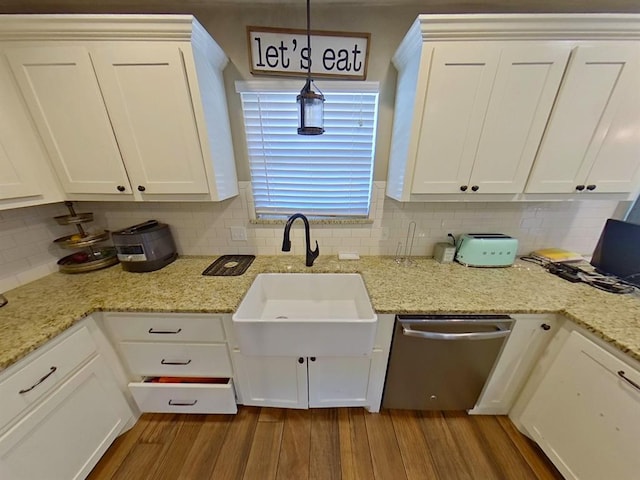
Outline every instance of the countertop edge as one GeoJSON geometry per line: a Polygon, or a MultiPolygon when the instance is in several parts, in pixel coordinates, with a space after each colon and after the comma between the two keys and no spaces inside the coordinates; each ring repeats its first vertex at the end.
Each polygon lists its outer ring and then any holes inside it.
{"type": "Polygon", "coordinates": [[[412,268],[401,268],[389,257],[373,257],[347,262],[321,257],[311,272],[296,256],[258,256],[249,269],[243,276],[221,277],[205,277],[200,274],[215,257],[182,257],[162,270],[143,274],[132,274],[115,267],[78,276],[55,273],[6,293],[10,301],[0,312],[0,372],[85,318],[96,312],[233,314],[258,273],[357,273],[363,277],[374,311],[378,314],[445,313],[552,314],[560,315],[592,333],[631,358],[640,361],[640,303],[637,299],[603,293],[584,285],[571,284],[551,275],[536,265],[516,265],[510,269],[473,269],[455,264],[440,264],[431,259],[417,257],[412,268]]]}

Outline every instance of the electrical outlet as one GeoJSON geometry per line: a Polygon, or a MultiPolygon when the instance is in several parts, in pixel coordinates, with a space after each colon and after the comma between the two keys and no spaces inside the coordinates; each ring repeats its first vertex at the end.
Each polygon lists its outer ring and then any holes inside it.
{"type": "Polygon", "coordinates": [[[247,239],[247,232],[245,227],[241,226],[232,226],[230,227],[231,233],[231,239],[234,241],[246,241],[247,239]]]}

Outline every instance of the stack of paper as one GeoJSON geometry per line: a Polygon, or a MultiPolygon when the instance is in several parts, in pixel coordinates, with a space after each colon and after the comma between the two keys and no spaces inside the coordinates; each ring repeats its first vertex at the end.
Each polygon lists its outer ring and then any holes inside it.
{"type": "Polygon", "coordinates": [[[530,255],[541,259],[546,261],[557,262],[572,262],[585,260],[583,256],[577,253],[570,251],[562,249],[556,248],[547,248],[545,249],[541,249],[531,252],[530,255]]]}

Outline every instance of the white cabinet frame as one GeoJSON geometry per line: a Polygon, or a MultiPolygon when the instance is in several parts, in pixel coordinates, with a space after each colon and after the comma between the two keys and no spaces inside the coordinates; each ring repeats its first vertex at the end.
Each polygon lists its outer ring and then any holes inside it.
{"type": "MultiPolygon", "coordinates": [[[[576,197],[576,193],[543,193],[536,187],[524,188],[540,143],[555,95],[558,78],[562,73],[568,50],[614,42],[638,50],[640,46],[640,15],[612,14],[488,14],[483,15],[419,15],[392,58],[398,72],[397,90],[387,183],[387,196],[402,201],[493,201],[563,199],[576,197]],[[487,81],[472,74],[482,66],[486,73],[492,61],[479,52],[474,59],[459,65],[468,72],[466,81],[470,88],[467,96],[452,96],[449,107],[446,100],[428,91],[433,86],[437,90],[438,72],[431,67],[438,64],[438,48],[451,45],[477,52],[481,45],[513,49],[516,54],[510,61],[511,52],[501,59],[516,73],[531,60],[524,55],[528,47],[558,49],[558,57],[540,58],[529,65],[537,67],[552,63],[546,79],[531,88],[538,93],[513,106],[518,113],[509,124],[509,90],[516,85],[525,86],[536,79],[524,75],[518,84],[507,74],[491,87],[490,102],[481,114],[480,106],[486,101],[487,81]],[[466,177],[470,179],[464,192],[454,192],[454,187],[466,177]],[[504,129],[505,124],[516,129],[511,133],[504,129]],[[470,195],[473,185],[478,193],[470,195]],[[504,150],[500,144],[500,137],[504,140],[504,150]],[[440,104],[448,107],[438,111],[440,104]]],[[[605,120],[595,135],[588,153],[592,156],[623,158],[610,170],[590,162],[588,180],[603,186],[589,192],[592,198],[629,200],[640,186],[640,161],[637,154],[640,136],[630,132],[624,141],[620,140],[624,124],[634,131],[640,123],[638,111],[632,108],[605,120]],[[628,179],[622,178],[621,171],[627,172],[628,179]]],[[[639,95],[620,84],[620,92],[632,102],[638,102],[639,95]]],[[[640,66],[638,58],[630,59],[629,73],[640,66]]],[[[545,69],[533,68],[538,73],[545,69]]],[[[442,90],[446,93],[444,80],[442,90]]]]}
{"type": "Polygon", "coordinates": [[[314,357],[251,356],[243,355],[234,340],[231,321],[224,322],[230,345],[234,345],[232,357],[236,385],[238,389],[238,402],[245,405],[297,408],[336,407],[361,406],[372,412],[378,412],[380,408],[388,358],[395,318],[394,314],[378,314],[378,324],[372,352],[366,356],[314,357]]]}
{"type": "Polygon", "coordinates": [[[113,134],[110,119],[104,103],[88,50],[82,46],[54,46],[39,45],[27,47],[17,47],[4,49],[19,86],[37,125],[63,187],[67,193],[88,193],[119,194],[118,186],[126,189],[119,193],[132,193],[118,144],[113,134]]]}
{"type": "Polygon", "coordinates": [[[222,71],[228,62],[228,58],[203,27],[190,15],[0,15],[0,53],[6,51],[13,73],[68,199],[79,200],[196,201],[220,201],[238,194],[235,160],[222,71]]]}
{"type": "Polygon", "coordinates": [[[566,340],[533,392],[524,402],[525,406],[518,416],[520,427],[534,439],[567,479],[635,478],[640,467],[640,458],[637,454],[637,446],[640,441],[640,425],[637,420],[640,409],[640,364],[585,332],[573,328],[563,336],[566,340]]]}

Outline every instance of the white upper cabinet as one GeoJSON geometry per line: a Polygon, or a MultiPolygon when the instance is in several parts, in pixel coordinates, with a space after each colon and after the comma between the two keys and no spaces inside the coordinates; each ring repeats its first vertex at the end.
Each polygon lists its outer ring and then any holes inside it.
{"type": "Polygon", "coordinates": [[[103,199],[185,201],[221,200],[238,194],[235,164],[222,71],[228,60],[224,53],[199,23],[190,15],[173,15],[57,16],[36,15],[32,16],[0,16],[0,27],[8,27],[0,36],[0,47],[7,55],[12,70],[68,198],[79,200],[103,199]]]}
{"type": "Polygon", "coordinates": [[[47,156],[28,115],[20,99],[20,95],[13,82],[11,72],[4,58],[0,58],[0,121],[0,209],[62,200],[62,195],[54,181],[49,177],[47,156]]]}
{"type": "Polygon", "coordinates": [[[451,45],[435,47],[431,64],[424,108],[419,136],[417,156],[411,193],[447,193],[458,192],[461,185],[468,184],[474,164],[475,150],[481,131],[486,109],[488,104],[499,58],[499,49],[483,49],[476,46],[451,45]]]}
{"type": "Polygon", "coordinates": [[[501,46],[479,42],[471,45],[456,44],[435,47],[430,71],[411,193],[451,193],[470,192],[493,193],[518,193],[523,189],[559,85],[570,49],[560,46],[501,46]]]}
{"type": "Polygon", "coordinates": [[[640,16],[630,15],[420,15],[405,37],[393,58],[398,75],[386,195],[401,201],[436,199],[433,194],[457,194],[456,199],[519,199],[526,193],[576,193],[575,185],[584,185],[583,190],[613,193],[631,193],[640,183],[640,93],[631,85],[640,85],[637,59],[640,46],[640,16]]]}
{"type": "Polygon", "coordinates": [[[103,100],[87,49],[83,47],[49,47],[42,45],[37,47],[13,48],[5,50],[14,74],[51,157],[59,179],[66,193],[119,193],[118,186],[122,186],[126,192],[131,192],[127,175],[103,100]]]}
{"type": "Polygon", "coordinates": [[[630,192],[638,185],[640,178],[640,75],[639,61],[640,45],[612,45],[580,46],[574,51],[536,160],[526,191],[533,193],[550,193],[597,192],[607,193],[630,192]]]}
{"type": "Polygon", "coordinates": [[[500,60],[476,153],[473,171],[469,182],[472,186],[479,186],[479,192],[498,193],[519,193],[523,190],[559,86],[569,55],[569,48],[562,45],[527,45],[502,48],[500,60]]]}
{"type": "MultiPolygon", "coordinates": [[[[10,108],[8,103],[16,100],[15,96],[11,95],[12,91],[6,88],[10,81],[3,64],[0,64],[0,103],[4,106],[0,112],[0,199],[5,199],[37,195],[41,193],[35,173],[24,160],[24,156],[30,153],[23,150],[29,147],[29,143],[20,140],[20,133],[14,126],[16,121],[15,112],[21,112],[20,108],[14,109],[10,108]]],[[[28,126],[28,120],[24,115],[17,120],[24,126],[28,126]]]]}
{"type": "Polygon", "coordinates": [[[118,142],[135,188],[143,188],[146,193],[208,193],[207,178],[190,96],[190,92],[181,49],[173,45],[151,44],[96,49],[91,55],[118,142]]]}

